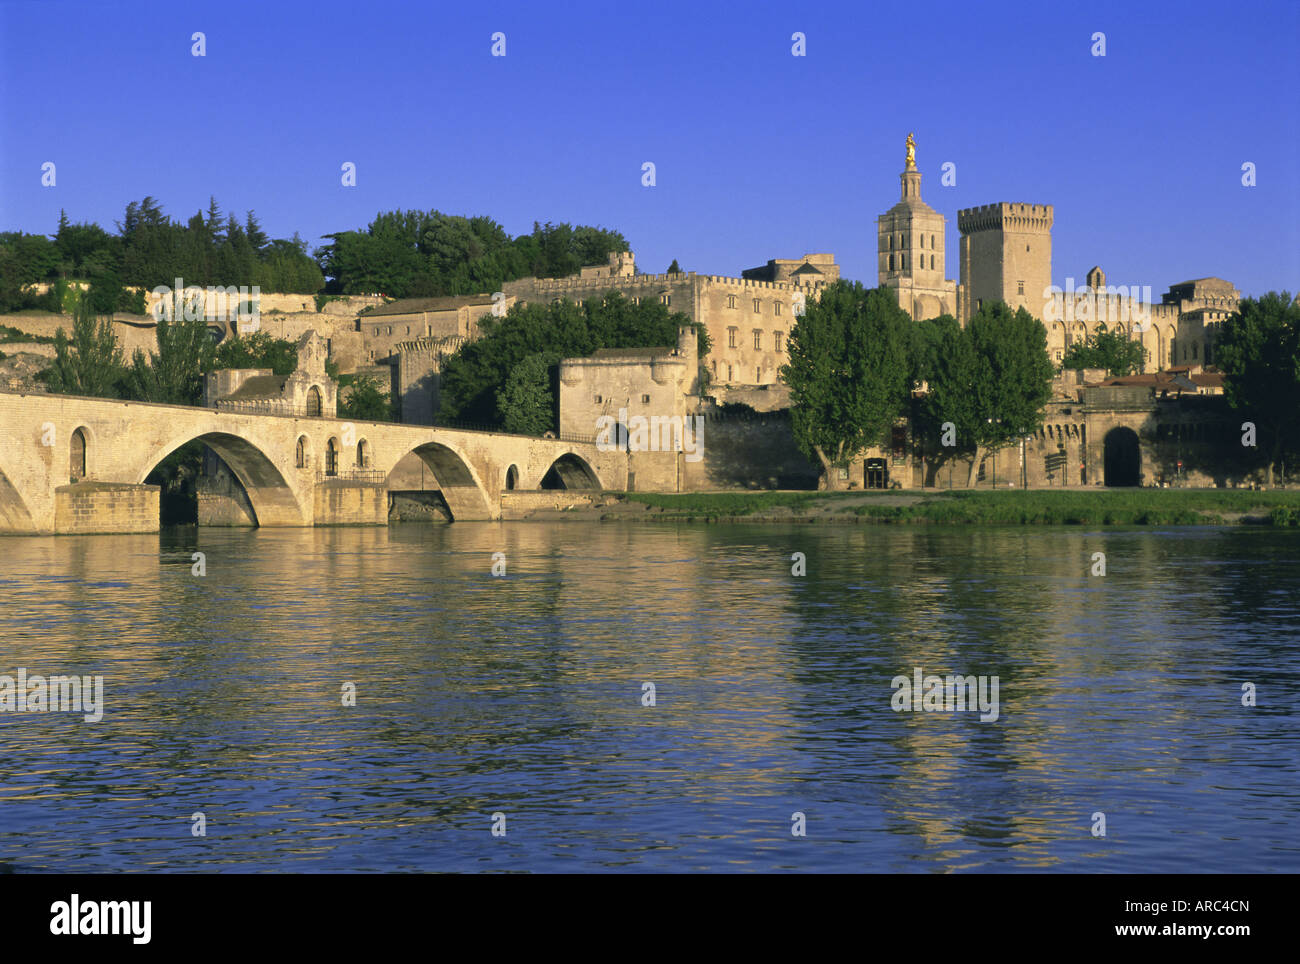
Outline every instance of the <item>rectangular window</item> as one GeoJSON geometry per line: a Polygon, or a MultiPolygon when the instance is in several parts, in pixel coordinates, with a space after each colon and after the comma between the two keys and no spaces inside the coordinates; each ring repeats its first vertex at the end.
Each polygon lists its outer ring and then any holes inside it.
{"type": "Polygon", "coordinates": [[[661,303],[667,306],[671,305],[671,296],[666,294],[660,296],[661,303]]]}
{"type": "Polygon", "coordinates": [[[603,399],[601,395],[595,395],[594,398],[595,404],[599,405],[603,403],[603,399]]]}
{"type": "Polygon", "coordinates": [[[758,351],[761,350],[761,346],[762,330],[753,330],[754,342],[754,350],[758,351]]]}
{"type": "Polygon", "coordinates": [[[761,305],[759,299],[755,298],[753,301],[753,310],[756,314],[761,312],[761,305]]]}
{"type": "Polygon", "coordinates": [[[728,295],[727,298],[728,302],[727,307],[730,308],[736,308],[736,295],[728,295]]]}
{"type": "Polygon", "coordinates": [[[641,399],[643,404],[649,404],[651,400],[651,396],[648,394],[643,394],[641,399]]]}
{"type": "Polygon", "coordinates": [[[778,301],[774,303],[774,314],[779,317],[781,314],[781,303],[778,301]]]}
{"type": "Polygon", "coordinates": [[[737,348],[736,340],[737,329],[733,328],[728,328],[728,348],[737,348]]]}
{"type": "Polygon", "coordinates": [[[1018,295],[1025,295],[1025,285],[1024,281],[1018,281],[1018,295]]]}
{"type": "Polygon", "coordinates": [[[755,380],[756,384],[762,382],[761,373],[761,368],[756,368],[756,376],[755,380]]]}
{"type": "Polygon", "coordinates": [[[783,333],[782,331],[775,331],[774,334],[775,351],[779,353],[783,351],[782,345],[783,333]]]}

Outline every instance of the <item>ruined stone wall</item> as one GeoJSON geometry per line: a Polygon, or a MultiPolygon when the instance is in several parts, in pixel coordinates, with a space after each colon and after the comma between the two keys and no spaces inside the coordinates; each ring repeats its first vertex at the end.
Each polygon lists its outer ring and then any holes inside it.
{"type": "Polygon", "coordinates": [[[816,489],[821,473],[820,466],[811,463],[799,450],[795,443],[788,410],[746,417],[707,415],[703,424],[702,447],[703,458],[699,462],[682,461],[682,491],[696,491],[735,488],[766,489],[816,489]]]}

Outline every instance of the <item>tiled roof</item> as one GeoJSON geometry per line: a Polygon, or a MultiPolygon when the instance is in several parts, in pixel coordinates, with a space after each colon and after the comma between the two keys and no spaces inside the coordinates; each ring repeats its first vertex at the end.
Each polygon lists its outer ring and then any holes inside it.
{"type": "Polygon", "coordinates": [[[401,299],[375,308],[366,313],[363,317],[367,319],[378,316],[401,314],[411,314],[423,312],[452,310],[467,306],[485,306],[494,303],[491,295],[472,295],[470,296],[455,296],[401,299]]]}

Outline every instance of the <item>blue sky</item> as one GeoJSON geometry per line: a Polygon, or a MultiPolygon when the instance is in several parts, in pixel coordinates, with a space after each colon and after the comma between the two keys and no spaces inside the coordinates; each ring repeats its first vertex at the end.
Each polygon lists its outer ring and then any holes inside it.
{"type": "Polygon", "coordinates": [[[957,209],[1001,201],[1054,204],[1053,277],[1058,285],[1100,263],[1112,284],[1150,284],[1156,297],[1171,283],[1207,275],[1225,276],[1248,294],[1300,286],[1300,2],[1066,3],[545,3],[0,2],[0,229],[52,233],[60,211],[113,228],[127,202],[152,193],[173,217],[189,217],[214,194],[224,209],[255,210],[272,237],[300,232],[314,246],[326,232],[362,227],[382,209],[415,208],[492,217],[517,234],[537,220],[594,224],[623,231],[644,270],[662,271],[675,257],[686,270],[724,274],[809,251],[833,251],[847,275],[875,284],[875,218],[897,201],[906,133],[915,131],[925,199],[948,218],[948,278],[959,279],[957,209]],[[357,186],[342,187],[340,166],[356,163],[357,186]],[[506,57],[490,56],[494,31],[506,34],[506,57]],[[54,188],[39,183],[45,161],[58,165],[54,188]],[[641,164],[656,164],[656,187],[641,186],[641,164]],[[206,34],[206,57],[191,56],[193,32],[206,34]],[[944,162],[956,164],[956,186],[939,184],[944,162]],[[795,31],[806,34],[806,57],[790,55],[795,31]],[[1106,34],[1106,57],[1091,56],[1093,33],[1106,34]],[[1256,187],[1240,183],[1245,162],[1256,164],[1256,187]]]}

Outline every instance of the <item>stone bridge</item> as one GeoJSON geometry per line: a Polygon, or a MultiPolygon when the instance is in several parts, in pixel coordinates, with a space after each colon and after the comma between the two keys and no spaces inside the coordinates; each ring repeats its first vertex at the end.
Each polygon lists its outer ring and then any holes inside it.
{"type": "Polygon", "coordinates": [[[0,533],[156,531],[159,524],[159,489],[145,481],[166,457],[188,442],[199,441],[216,453],[240,485],[231,487],[231,506],[205,505],[205,490],[200,489],[200,523],[207,512],[245,518],[241,525],[304,526],[350,523],[386,524],[389,488],[401,488],[399,463],[427,470],[456,521],[500,519],[503,489],[538,490],[546,478],[550,486],[574,489],[625,488],[627,480],[626,453],[599,451],[594,444],[428,426],[352,421],[336,418],[238,414],[197,407],[161,405],[59,395],[0,393],[0,533]]]}

